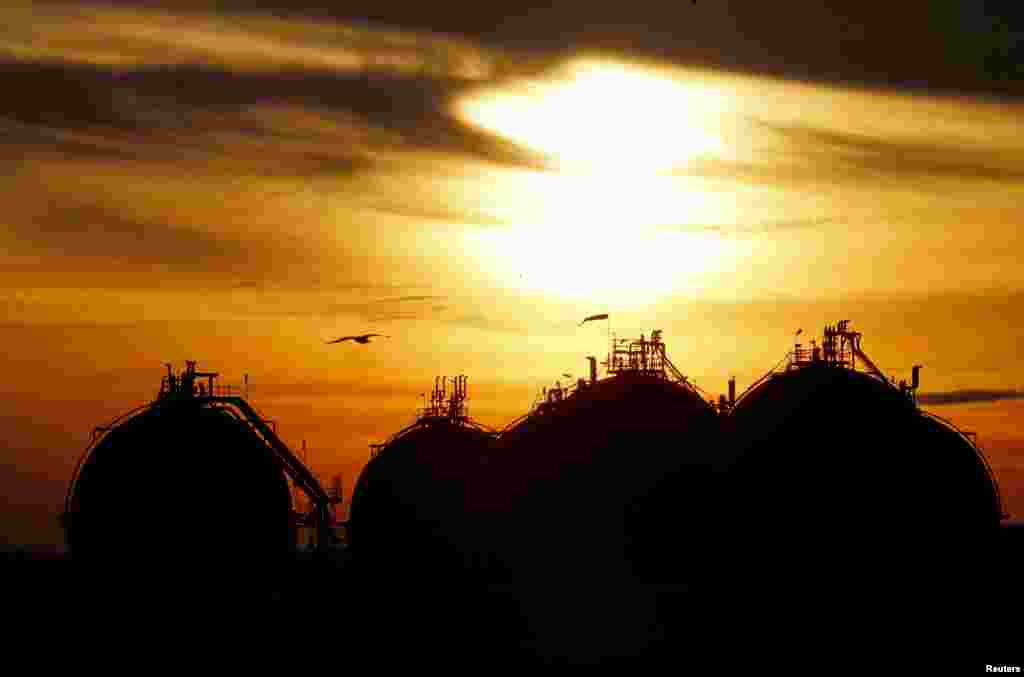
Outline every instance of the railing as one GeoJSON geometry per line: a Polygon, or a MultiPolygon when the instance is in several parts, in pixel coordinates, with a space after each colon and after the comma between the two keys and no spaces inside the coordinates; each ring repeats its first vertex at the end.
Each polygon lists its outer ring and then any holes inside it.
{"type": "Polygon", "coordinates": [[[316,506],[316,521],[318,533],[318,549],[325,550],[328,545],[329,535],[332,525],[329,517],[331,503],[330,498],[317,479],[278,437],[263,418],[241,397],[223,398],[223,403],[233,406],[239,411],[250,426],[272,449],[286,472],[316,506]]]}
{"type": "Polygon", "coordinates": [[[732,404],[730,408],[735,409],[738,404],[750,393],[754,391],[758,386],[779,372],[783,365],[790,361],[791,357],[791,353],[787,353],[782,359],[760,377],[748,386],[736,399],[735,403],[732,404]]]}
{"type": "Polygon", "coordinates": [[[388,437],[382,442],[369,444],[370,450],[370,460],[377,458],[383,449],[389,446],[398,439],[432,419],[472,429],[490,435],[497,435],[496,430],[473,421],[467,417],[455,418],[444,416],[426,416],[420,415],[413,421],[388,437]]]}
{"type": "Polygon", "coordinates": [[[417,415],[417,419],[427,418],[431,418],[435,419],[442,418],[454,420],[461,420],[469,418],[469,406],[463,403],[453,408],[446,403],[445,405],[433,405],[424,407],[420,409],[417,415]]]}
{"type": "Polygon", "coordinates": [[[950,420],[924,410],[918,410],[921,414],[939,423],[956,433],[969,444],[985,469],[995,497],[997,511],[1004,520],[1010,515],[1004,511],[1004,505],[999,486],[994,473],[977,440],[977,433],[964,431],[959,428],[950,420]]]}
{"type": "Polygon", "coordinates": [[[218,397],[232,397],[244,395],[244,389],[238,386],[229,384],[225,385],[215,384],[212,395],[218,397]]]}
{"type": "Polygon", "coordinates": [[[151,407],[152,403],[139,406],[119,415],[106,425],[95,427],[91,433],[90,440],[85,449],[79,457],[75,465],[65,497],[64,506],[64,512],[61,517],[62,523],[66,523],[71,511],[71,504],[75,486],[84,463],[101,439],[111,430],[123,421],[151,407]]]}
{"type": "Polygon", "coordinates": [[[665,376],[668,360],[665,354],[664,343],[642,340],[630,342],[626,348],[621,348],[613,344],[607,371],[610,375],[624,372],[658,376],[665,376]]]}
{"type": "Polygon", "coordinates": [[[792,351],[787,354],[787,358],[791,366],[801,366],[812,363],[823,362],[840,366],[848,366],[852,364],[856,352],[845,348],[839,349],[830,355],[823,347],[814,345],[810,347],[803,347],[802,344],[797,344],[792,351]]]}

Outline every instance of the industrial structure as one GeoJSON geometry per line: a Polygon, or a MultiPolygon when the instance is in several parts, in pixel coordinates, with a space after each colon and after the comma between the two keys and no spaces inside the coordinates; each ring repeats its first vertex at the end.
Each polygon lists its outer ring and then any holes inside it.
{"type": "MultiPolygon", "coordinates": [[[[588,662],[630,656],[693,651],[696,626],[726,634],[786,625],[788,617],[835,620],[851,609],[873,619],[935,599],[992,608],[1019,557],[993,534],[1019,539],[1021,530],[999,529],[1004,513],[997,484],[974,436],[916,406],[921,366],[911,368],[908,382],[891,380],[865,353],[861,336],[846,321],[826,327],[821,342],[796,343],[779,364],[738,396],[733,378],[726,393],[714,400],[671,362],[661,330],[629,340],[610,335],[606,359],[588,356],[588,377],[544,389],[527,412],[496,433],[469,417],[467,377],[439,377],[413,423],[376,445],[355,486],[345,529],[347,548],[338,558],[295,557],[297,533],[308,534],[321,554],[334,545],[341,481],[326,489],[309,469],[305,452],[292,454],[270,422],[239,393],[189,362],[180,375],[169,368],[155,400],[96,430],[68,488],[62,520],[74,560],[85,562],[172,560],[201,575],[177,578],[207,586],[200,600],[219,600],[224,580],[250,578],[278,586],[300,601],[335,598],[340,635],[358,648],[389,646],[424,657],[410,640],[455,654],[473,646],[486,654],[588,662]],[[228,562],[229,576],[208,576],[209,566],[228,562]],[[262,563],[291,562],[268,577],[262,563]]],[[[291,624],[295,615],[268,609],[291,624]]],[[[93,585],[103,603],[109,590],[93,585]]]]}
{"type": "Polygon", "coordinates": [[[428,402],[418,413],[416,422],[392,435],[385,443],[371,445],[371,455],[353,490],[347,536],[354,564],[376,572],[407,568],[414,560],[416,572],[455,573],[477,568],[481,554],[478,547],[481,513],[472,506],[472,493],[480,488],[481,473],[492,447],[494,433],[470,418],[468,410],[468,377],[461,375],[453,377],[437,377],[428,402]]]}
{"type": "MultiPolygon", "coordinates": [[[[730,459],[727,478],[731,523],[725,531],[747,552],[770,551],[787,577],[796,576],[805,582],[819,575],[833,575],[838,568],[858,570],[856,580],[878,587],[879,581],[890,577],[894,563],[917,563],[923,572],[962,554],[965,542],[995,531],[1004,517],[998,486],[974,438],[947,421],[919,409],[915,400],[921,366],[913,366],[910,383],[888,378],[862,350],[862,334],[851,329],[849,320],[825,327],[821,342],[796,343],[779,367],[769,371],[727,407],[730,459]]],[[[758,564],[759,575],[779,575],[770,562],[758,564]]]]}
{"type": "Polygon", "coordinates": [[[337,490],[330,496],[314,475],[277,435],[275,424],[258,413],[237,388],[217,384],[218,373],[197,371],[195,361],[188,361],[184,371],[176,374],[169,364],[155,401],[126,413],[108,425],[94,429],[91,442],[77,464],[66,497],[62,521],[70,549],[75,559],[90,560],[112,557],[135,559],[192,559],[206,561],[243,557],[250,562],[279,559],[294,550],[296,529],[309,527],[315,531],[317,549],[325,550],[335,542],[332,507],[342,499],[337,490]],[[293,491],[306,496],[309,510],[301,513],[294,509],[293,491]]]}
{"type": "MultiPolygon", "coordinates": [[[[629,340],[610,335],[607,358],[588,357],[589,377],[544,389],[530,411],[496,433],[469,417],[467,377],[438,377],[415,422],[374,446],[355,487],[345,533],[353,564],[377,572],[416,564],[416,571],[544,576],[553,574],[693,581],[702,576],[743,577],[727,569],[750,552],[773,552],[778,574],[794,575],[820,556],[843,560],[953,548],[995,530],[1005,516],[998,486],[974,436],[916,406],[921,366],[912,367],[909,382],[889,379],[863,351],[861,334],[846,321],[826,327],[821,342],[796,343],[785,359],[737,397],[734,378],[716,402],[672,363],[660,330],[629,340]]],[[[112,553],[166,558],[195,552],[272,559],[292,552],[301,529],[322,553],[337,542],[334,509],[342,500],[340,481],[327,490],[242,394],[189,362],[180,375],[169,368],[155,400],[98,429],[75,470],[65,501],[63,523],[74,558],[93,559],[112,553]]],[[[767,576],[773,564],[761,562],[757,571],[767,576]]]]}
{"type": "Polygon", "coordinates": [[[676,576],[695,565],[706,511],[716,457],[722,455],[718,416],[702,391],[678,370],[669,358],[660,330],[633,340],[611,337],[604,378],[598,378],[596,357],[589,357],[589,379],[579,379],[574,385],[549,388],[528,414],[509,424],[499,437],[499,452],[488,467],[489,487],[502,502],[491,506],[496,526],[498,559],[509,569],[529,575],[603,573],[615,576],[660,576],[672,570],[676,576]]]}

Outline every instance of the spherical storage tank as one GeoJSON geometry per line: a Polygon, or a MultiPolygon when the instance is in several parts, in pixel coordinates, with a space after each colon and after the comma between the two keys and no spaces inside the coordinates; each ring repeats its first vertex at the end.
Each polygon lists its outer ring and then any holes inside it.
{"type": "Polygon", "coordinates": [[[361,474],[353,491],[347,530],[348,542],[356,565],[375,572],[401,569],[410,573],[455,574],[479,566],[475,514],[467,499],[477,481],[493,440],[493,434],[467,417],[465,406],[467,378],[461,376],[453,378],[454,388],[448,398],[447,378],[436,380],[430,405],[423,410],[414,424],[400,431],[384,444],[374,446],[372,457],[361,474]]]}
{"type": "Polygon", "coordinates": [[[68,494],[65,517],[67,542],[75,559],[90,560],[209,562],[242,558],[251,563],[279,558],[294,547],[291,496],[286,478],[266,443],[231,409],[215,405],[194,385],[192,363],[185,378],[169,377],[157,401],[116,423],[101,436],[83,459],[68,494]]]}
{"type": "Polygon", "coordinates": [[[981,453],[967,436],[948,423],[920,411],[915,402],[917,367],[912,385],[890,383],[860,349],[860,334],[849,330],[846,322],[827,328],[821,345],[794,349],[786,369],[768,374],[741,396],[728,419],[732,455],[728,476],[733,531],[739,548],[748,554],[759,553],[757,569],[764,571],[773,561],[794,571],[821,564],[820,572],[847,567],[861,572],[898,563],[907,564],[935,546],[955,550],[957,545],[995,530],[1003,516],[998,488],[981,453]]]}
{"type": "Polygon", "coordinates": [[[491,492],[505,501],[492,510],[502,517],[497,548],[509,568],[525,576],[632,576],[676,579],[690,575],[704,554],[702,543],[711,525],[707,518],[715,513],[714,466],[720,442],[718,413],[669,361],[659,331],[631,342],[614,340],[607,364],[607,378],[597,379],[595,358],[591,358],[591,377],[568,389],[559,387],[547,392],[544,400],[528,415],[509,426],[499,437],[500,452],[489,466],[491,492]]]}

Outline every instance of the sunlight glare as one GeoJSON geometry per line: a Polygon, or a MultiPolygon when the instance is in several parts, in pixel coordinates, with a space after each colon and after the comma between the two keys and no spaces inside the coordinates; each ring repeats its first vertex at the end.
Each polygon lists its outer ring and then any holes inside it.
{"type": "Polygon", "coordinates": [[[729,241],[714,233],[637,229],[597,233],[577,228],[552,229],[539,224],[498,230],[485,230],[468,235],[482,258],[498,265],[492,271],[497,277],[522,290],[567,299],[634,308],[652,305],[671,295],[698,291],[706,276],[720,271],[726,262],[736,258],[729,241]]]}
{"type": "Polygon", "coordinates": [[[721,143],[715,128],[722,102],[700,81],[671,77],[651,68],[589,59],[572,61],[553,77],[476,92],[456,102],[456,113],[463,121],[555,159],[561,170],[606,172],[661,171],[687,163],[697,156],[719,150],[721,143]]]}
{"type": "Polygon", "coordinates": [[[654,303],[674,293],[697,289],[704,274],[736,260],[730,244],[707,226],[735,219],[733,200],[712,189],[710,182],[678,172],[702,155],[722,152],[719,118],[725,103],[696,73],[592,59],[576,59],[546,78],[510,84],[469,94],[456,102],[455,113],[466,123],[546,156],[555,163],[549,171],[494,169],[487,200],[506,227],[467,234],[485,267],[508,285],[556,297],[636,306],[654,303]]]}

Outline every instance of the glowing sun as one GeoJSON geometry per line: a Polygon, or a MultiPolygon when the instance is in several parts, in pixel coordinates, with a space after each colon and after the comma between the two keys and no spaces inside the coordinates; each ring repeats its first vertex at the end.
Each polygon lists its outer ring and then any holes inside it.
{"type": "Polygon", "coordinates": [[[702,82],[682,80],[649,68],[595,60],[572,61],[550,77],[477,92],[456,102],[456,113],[463,121],[555,159],[561,169],[579,171],[645,171],[666,169],[718,149],[720,142],[715,131],[716,115],[721,103],[702,82]]]}
{"type": "Polygon", "coordinates": [[[488,187],[488,201],[497,205],[509,227],[468,235],[489,266],[515,285],[559,296],[617,302],[639,299],[650,302],[691,284],[693,277],[718,266],[728,246],[715,234],[686,232],[685,224],[720,222],[725,198],[695,189],[692,177],[674,171],[704,154],[718,152],[721,143],[716,126],[721,102],[700,82],[650,68],[592,60],[572,61],[551,76],[472,93],[457,101],[454,112],[466,123],[546,156],[552,163],[551,171],[496,170],[488,187]]]}

